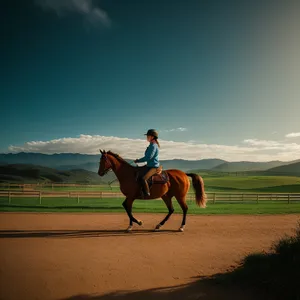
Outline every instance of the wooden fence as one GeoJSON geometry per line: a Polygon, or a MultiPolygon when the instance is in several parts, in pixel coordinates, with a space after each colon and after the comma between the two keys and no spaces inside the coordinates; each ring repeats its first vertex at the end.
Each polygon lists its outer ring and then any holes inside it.
{"type": "Polygon", "coordinates": [[[106,184],[91,184],[69,183],[25,183],[27,184],[21,183],[0,183],[0,191],[5,190],[19,190],[23,191],[28,190],[36,190],[51,189],[53,190],[59,188],[75,188],[73,189],[80,188],[86,188],[86,189],[91,188],[100,189],[98,190],[104,189],[108,190],[113,188],[117,188],[120,186],[116,184],[118,183],[114,183],[114,185],[106,184]]]}
{"type": "MultiPolygon", "coordinates": [[[[123,194],[119,192],[99,191],[53,191],[31,190],[15,191],[17,190],[2,190],[0,193],[0,200],[2,197],[2,200],[7,199],[9,204],[13,198],[38,198],[41,205],[42,203],[42,198],[76,198],[78,203],[82,201],[83,203],[85,198],[96,198],[100,199],[117,198],[123,199],[125,198],[123,194]]],[[[274,203],[295,203],[300,202],[300,193],[227,193],[220,192],[216,193],[206,193],[208,201],[214,204],[217,203],[258,203],[268,201],[274,203]]],[[[194,193],[188,193],[187,197],[187,201],[194,201],[195,197],[194,193]]]]}

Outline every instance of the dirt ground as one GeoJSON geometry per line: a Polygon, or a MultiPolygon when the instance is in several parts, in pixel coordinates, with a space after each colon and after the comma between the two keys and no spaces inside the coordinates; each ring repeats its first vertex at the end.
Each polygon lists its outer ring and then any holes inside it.
{"type": "Polygon", "coordinates": [[[152,232],[153,227],[163,218],[163,214],[134,214],[145,222],[141,228],[136,224],[132,233],[124,233],[128,220],[126,214],[70,213],[0,213],[0,299],[10,300],[14,299],[71,300],[88,300],[171,299],[205,300],[212,299],[254,299],[245,291],[228,289],[205,284],[199,277],[224,272],[234,266],[247,254],[258,251],[268,250],[272,242],[285,235],[293,233],[300,215],[262,216],[188,216],[186,229],[184,233],[177,232],[181,221],[181,215],[173,215],[161,232],[152,232]]]}

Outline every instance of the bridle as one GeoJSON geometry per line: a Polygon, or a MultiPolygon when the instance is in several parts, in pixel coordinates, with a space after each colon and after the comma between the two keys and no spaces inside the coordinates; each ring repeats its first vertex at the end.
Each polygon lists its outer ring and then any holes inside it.
{"type": "MultiPolygon", "coordinates": [[[[113,170],[114,165],[113,164],[109,158],[106,152],[99,149],[102,156],[100,160],[100,163],[98,164],[101,164],[101,160],[103,159],[105,163],[105,167],[106,167],[102,173],[104,175],[106,175],[109,171],[113,170]]],[[[129,163],[130,164],[135,161],[131,161],[133,162],[129,163]]]]}
{"type": "Polygon", "coordinates": [[[112,168],[112,164],[108,157],[106,153],[102,153],[102,155],[101,160],[102,158],[105,162],[105,165],[106,167],[103,172],[104,175],[108,173],[112,168]]]}

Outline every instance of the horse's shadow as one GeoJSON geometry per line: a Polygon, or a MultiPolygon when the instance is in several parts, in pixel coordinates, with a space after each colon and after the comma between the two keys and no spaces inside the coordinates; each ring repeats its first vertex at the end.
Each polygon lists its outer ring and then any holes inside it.
{"type": "Polygon", "coordinates": [[[118,291],[100,295],[92,294],[88,295],[80,294],[65,298],[59,300],[150,300],[154,299],[169,300],[197,299],[202,300],[237,300],[244,299],[250,300],[257,299],[268,299],[263,293],[258,294],[250,288],[242,288],[237,285],[231,286],[218,283],[217,278],[216,280],[214,275],[201,279],[200,277],[195,281],[185,284],[175,286],[133,291],[118,291]]]}
{"type": "Polygon", "coordinates": [[[152,229],[137,229],[130,232],[126,232],[125,230],[0,230],[0,238],[91,238],[100,237],[123,236],[138,236],[163,234],[178,233],[178,230],[161,230],[157,232],[152,229]]]}

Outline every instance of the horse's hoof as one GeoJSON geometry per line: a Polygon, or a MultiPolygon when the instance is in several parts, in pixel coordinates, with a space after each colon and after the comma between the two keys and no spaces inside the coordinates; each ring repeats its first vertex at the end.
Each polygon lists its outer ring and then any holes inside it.
{"type": "Polygon", "coordinates": [[[159,224],[155,227],[154,231],[160,231],[161,225],[159,224]]]}
{"type": "Polygon", "coordinates": [[[132,226],[129,226],[126,230],[126,231],[124,232],[129,233],[132,231],[132,226]]]}
{"type": "Polygon", "coordinates": [[[179,230],[179,232],[184,232],[184,227],[180,227],[179,230]]]}
{"type": "Polygon", "coordinates": [[[144,224],[143,223],[140,219],[138,222],[139,227],[140,226],[144,224]]]}

